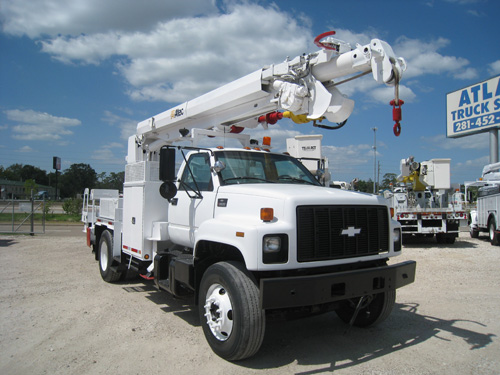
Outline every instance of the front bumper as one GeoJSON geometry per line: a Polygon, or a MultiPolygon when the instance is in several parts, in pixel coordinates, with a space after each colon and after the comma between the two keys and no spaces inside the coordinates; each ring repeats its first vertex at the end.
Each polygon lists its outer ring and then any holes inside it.
{"type": "Polygon", "coordinates": [[[261,309],[275,309],[317,305],[342,300],[385,292],[399,288],[414,282],[416,266],[416,261],[406,261],[399,264],[326,274],[291,277],[265,278],[260,280],[261,301],[261,309]]]}

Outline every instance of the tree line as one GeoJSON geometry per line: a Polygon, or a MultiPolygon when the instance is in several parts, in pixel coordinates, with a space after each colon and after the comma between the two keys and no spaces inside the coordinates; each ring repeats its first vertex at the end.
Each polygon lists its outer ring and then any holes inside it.
{"type": "Polygon", "coordinates": [[[14,164],[6,168],[0,165],[0,179],[12,181],[24,182],[26,190],[34,189],[36,191],[40,185],[56,188],[56,179],[57,181],[57,197],[62,199],[75,197],[79,194],[82,194],[85,188],[95,188],[123,190],[124,172],[98,173],[88,164],[78,163],[80,164],[73,164],[62,172],[58,173],[57,179],[55,172],[48,173],[40,168],[30,165],[14,164]]]}
{"type": "MultiPolygon", "coordinates": [[[[124,172],[113,172],[109,173],[103,172],[98,174],[89,164],[80,163],[78,164],[73,164],[57,176],[57,183],[58,199],[73,198],[80,194],[82,194],[85,188],[91,188],[112,189],[123,191],[124,176],[124,172]]],[[[6,168],[0,165],[0,179],[24,182],[27,190],[32,188],[36,189],[38,185],[50,186],[56,188],[56,176],[55,172],[48,173],[40,168],[30,165],[14,164],[6,168]]],[[[392,183],[394,186],[396,182],[396,173],[385,173],[381,182],[377,184],[376,191],[390,189],[392,183]]],[[[362,180],[358,180],[354,190],[369,193],[373,192],[373,181],[370,178],[366,181],[362,180]]]]}

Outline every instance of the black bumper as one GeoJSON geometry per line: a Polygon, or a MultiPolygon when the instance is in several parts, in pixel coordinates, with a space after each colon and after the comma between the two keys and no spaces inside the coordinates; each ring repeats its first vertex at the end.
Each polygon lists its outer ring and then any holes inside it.
{"type": "Polygon", "coordinates": [[[274,309],[295,307],[316,305],[394,290],[414,282],[416,265],[416,261],[407,261],[402,263],[380,267],[375,267],[350,271],[326,274],[308,276],[269,278],[260,280],[261,301],[261,309],[274,309]]]}

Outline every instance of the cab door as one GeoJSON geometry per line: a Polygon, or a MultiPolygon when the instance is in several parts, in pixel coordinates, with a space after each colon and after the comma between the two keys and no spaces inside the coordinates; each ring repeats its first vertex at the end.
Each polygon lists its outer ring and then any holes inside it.
{"type": "Polygon", "coordinates": [[[169,232],[170,238],[174,243],[189,247],[194,247],[196,229],[205,221],[213,218],[215,197],[214,184],[215,173],[210,170],[210,155],[206,152],[198,152],[190,154],[181,176],[179,183],[177,195],[171,199],[169,207],[169,232]]]}

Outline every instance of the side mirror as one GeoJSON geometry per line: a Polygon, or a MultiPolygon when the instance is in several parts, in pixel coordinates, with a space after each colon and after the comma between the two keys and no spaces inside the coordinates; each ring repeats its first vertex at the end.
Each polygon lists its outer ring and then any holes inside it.
{"type": "Polygon", "coordinates": [[[175,149],[163,146],[160,150],[160,158],[159,179],[162,181],[175,181],[175,149]]]}
{"type": "Polygon", "coordinates": [[[316,172],[316,176],[320,181],[325,175],[325,170],[320,168],[319,169],[318,168],[316,172]]]}
{"type": "Polygon", "coordinates": [[[159,192],[162,197],[170,202],[171,199],[175,196],[177,192],[177,188],[173,181],[165,181],[167,182],[163,182],[159,189],[159,192]]]}
{"type": "Polygon", "coordinates": [[[177,188],[174,183],[175,179],[175,149],[164,146],[160,150],[160,154],[159,179],[164,183],[159,187],[159,192],[162,197],[170,201],[177,193],[177,188]]]}
{"type": "Polygon", "coordinates": [[[216,172],[217,173],[221,172],[222,170],[226,168],[226,166],[224,162],[217,160],[214,165],[214,166],[211,167],[211,170],[216,172]]]}

